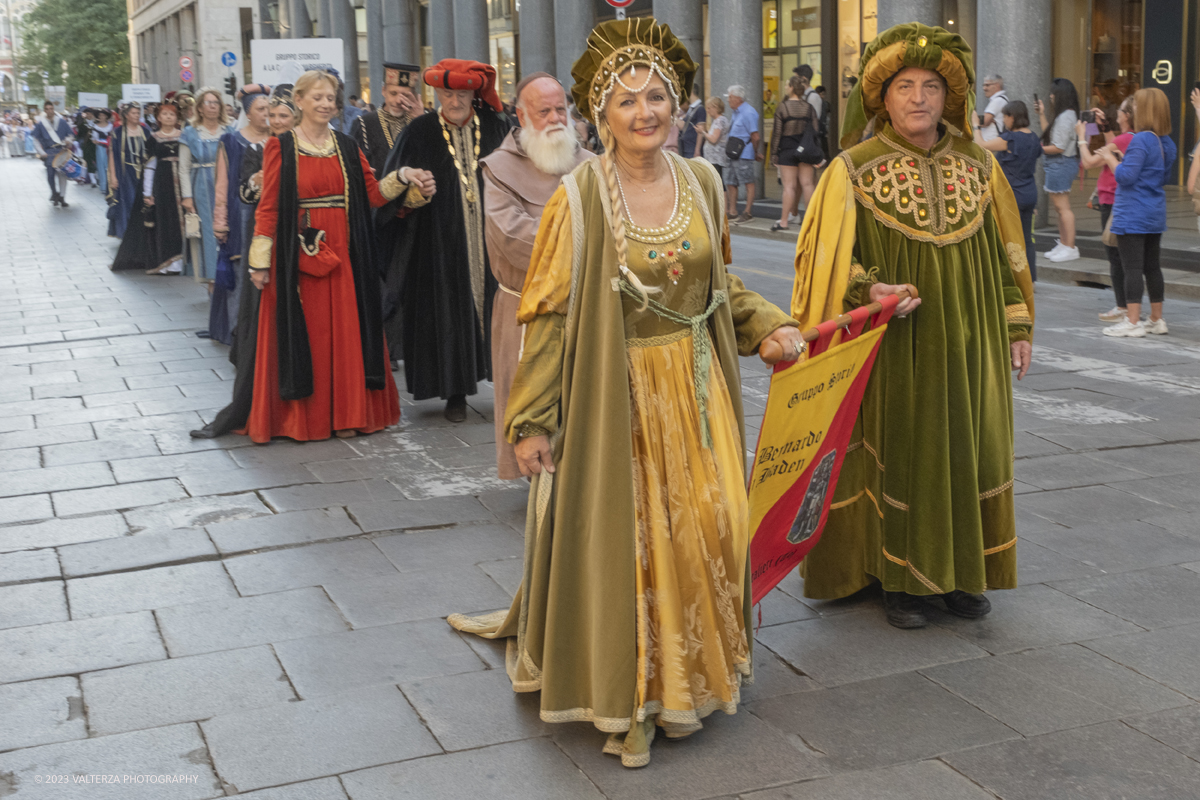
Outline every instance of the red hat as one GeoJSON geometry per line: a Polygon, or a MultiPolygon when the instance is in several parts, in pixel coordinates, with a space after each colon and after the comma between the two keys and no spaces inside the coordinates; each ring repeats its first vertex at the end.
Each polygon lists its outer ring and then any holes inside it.
{"type": "Polygon", "coordinates": [[[502,111],[503,107],[495,89],[496,79],[496,72],[493,66],[474,61],[458,59],[443,59],[425,71],[423,78],[426,84],[433,87],[454,90],[473,90],[475,95],[497,111],[502,111]]]}

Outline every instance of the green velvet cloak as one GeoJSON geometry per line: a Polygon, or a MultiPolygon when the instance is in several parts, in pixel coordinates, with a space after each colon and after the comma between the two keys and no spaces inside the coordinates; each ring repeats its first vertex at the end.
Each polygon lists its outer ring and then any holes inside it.
{"type": "Polygon", "coordinates": [[[1013,213],[1011,192],[990,155],[968,140],[946,133],[929,153],[908,144],[888,125],[878,136],[843,153],[822,182],[846,181],[846,187],[820,187],[809,209],[819,214],[854,215],[841,238],[853,237],[852,258],[843,304],[852,307],[866,303],[871,283],[915,284],[923,303],[910,317],[891,321],[866,391],[823,536],[802,565],[806,597],[844,597],[879,579],[885,590],[924,595],[1016,587],[1013,481],[1013,423],[1010,342],[1031,339],[1032,322],[1023,254],[1016,254],[1002,220],[1013,213]],[[825,196],[854,198],[837,209],[820,205],[825,196]]]}

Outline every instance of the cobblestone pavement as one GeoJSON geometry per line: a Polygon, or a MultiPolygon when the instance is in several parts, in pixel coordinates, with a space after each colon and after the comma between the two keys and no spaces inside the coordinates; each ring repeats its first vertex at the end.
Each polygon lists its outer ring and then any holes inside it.
{"type": "MultiPolygon", "coordinates": [[[[1020,589],[993,595],[995,613],[981,622],[959,621],[931,606],[935,626],[904,632],[885,625],[876,592],[836,602],[806,601],[794,575],[763,603],[755,682],[736,717],[711,716],[702,732],[682,742],[656,742],[650,767],[629,772],[601,753],[602,735],[583,724],[548,726],[537,720],[537,697],[510,693],[499,646],[452,632],[444,615],[505,607],[519,582],[524,491],[495,478],[488,394],[472,398],[469,423],[451,427],[436,404],[405,404],[398,429],[348,441],[253,446],[239,436],[199,443],[186,435],[228,400],[232,375],[224,348],[193,335],[206,322],[206,292],[187,279],[112,273],[99,193],[72,188],[67,211],[49,207],[39,164],[0,161],[0,740],[0,796],[26,800],[185,800],[241,794],[260,800],[368,800],[402,798],[822,798],[1177,800],[1200,795],[1200,422],[1200,305],[1168,303],[1172,336],[1139,341],[1103,339],[1095,315],[1112,301],[1096,289],[1041,286],[1035,368],[1016,391],[1020,589]]],[[[782,304],[790,295],[790,245],[738,237],[734,254],[748,283],[782,304]]],[[[761,415],[767,371],[748,358],[744,386],[750,415],[761,415]]]]}

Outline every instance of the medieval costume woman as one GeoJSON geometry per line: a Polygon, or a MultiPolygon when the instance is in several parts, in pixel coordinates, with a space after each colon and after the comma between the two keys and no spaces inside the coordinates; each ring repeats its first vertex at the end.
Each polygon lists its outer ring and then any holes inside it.
{"type": "Polygon", "coordinates": [[[541,719],[552,722],[587,721],[611,735],[604,749],[630,767],[646,765],[657,726],[672,738],[695,733],[710,712],[735,713],[742,685],[751,677],[749,537],[738,355],[751,355],[768,336],[792,349],[800,339],[793,320],[728,273],[729,243],[720,179],[709,163],[661,153],[661,141],[640,144],[624,107],[652,109],[663,141],[680,101],[688,97],[697,67],[667,26],[639,18],[600,24],[589,36],[587,52],[573,66],[575,106],[598,127],[607,152],[568,173],[544,210],[518,312],[526,328],[523,352],[508,401],[505,427],[523,465],[522,444],[549,433],[554,470],[535,474],[531,485],[522,586],[509,611],[478,618],[451,615],[450,625],[489,637],[510,637],[507,667],[515,691],[541,691],[541,719]],[[654,170],[647,199],[626,203],[630,159],[654,170]],[[629,209],[655,208],[666,219],[662,189],[676,201],[666,225],[639,227],[629,209]]]}
{"type": "Polygon", "coordinates": [[[90,137],[95,145],[96,174],[98,185],[103,193],[107,196],[108,188],[109,138],[113,130],[110,112],[106,109],[97,109],[94,113],[94,121],[90,127],[90,137]]]}
{"type": "MultiPolygon", "coordinates": [[[[236,368],[231,402],[204,427],[190,432],[193,438],[214,438],[245,427],[252,405],[256,360],[261,290],[246,279],[244,271],[237,279],[246,281],[240,294],[237,318],[229,354],[230,361],[236,368]]],[[[256,212],[261,195],[264,142],[247,146],[242,156],[238,185],[238,193],[243,221],[241,264],[249,265],[249,250],[253,238],[256,212]]],[[[292,84],[282,84],[273,90],[269,105],[270,136],[276,137],[290,131],[296,122],[296,110],[292,102],[292,84]]]]}
{"type": "Polygon", "coordinates": [[[228,114],[219,91],[212,89],[202,89],[198,95],[194,123],[184,129],[180,159],[181,188],[185,207],[192,206],[200,219],[201,235],[190,262],[192,273],[198,282],[210,282],[214,280],[217,266],[218,248],[214,227],[216,158],[221,138],[229,131],[228,114]]]}
{"type": "Polygon", "coordinates": [[[850,93],[842,133],[843,152],[829,164],[811,200],[799,235],[792,312],[804,327],[811,326],[872,301],[877,283],[884,294],[903,284],[914,284],[924,302],[910,318],[891,322],[868,383],[822,538],[801,564],[806,597],[841,598],[877,581],[882,584],[887,620],[898,628],[925,626],[923,597],[940,596],[950,612],[975,619],[991,609],[983,591],[1016,586],[1011,369],[1027,368],[1031,345],[1034,301],[1020,218],[1012,190],[993,156],[970,139],[974,73],[970,48],[958,34],[910,22],[882,32],[862,53],[859,81],[850,93]],[[940,87],[925,107],[905,102],[914,86],[940,87]],[[873,121],[875,136],[859,144],[863,129],[873,121]]]}
{"type": "MultiPolygon", "coordinates": [[[[399,421],[399,399],[387,359],[369,209],[415,191],[390,174],[379,183],[351,137],[328,130],[332,95],[337,88],[329,74],[312,71],[299,78],[294,91],[304,115],[299,128],[267,142],[264,153],[263,186],[249,258],[255,281],[262,281],[253,399],[246,430],[254,442],[267,442],[274,436],[286,436],[301,441],[376,431],[399,421]]],[[[418,191],[411,202],[423,202],[418,191]]]]}
{"type": "Polygon", "coordinates": [[[250,146],[263,143],[269,136],[267,117],[270,89],[260,84],[247,84],[237,94],[249,122],[245,128],[227,133],[220,140],[217,157],[214,216],[214,231],[218,241],[218,263],[210,302],[209,329],[210,338],[231,345],[244,278],[243,244],[244,212],[239,195],[240,168],[243,155],[250,146]]]}
{"type": "Polygon", "coordinates": [[[182,131],[181,110],[172,93],[168,93],[159,108],[159,121],[171,118],[170,111],[175,111],[175,123],[170,127],[163,125],[149,140],[149,155],[144,174],[144,194],[154,200],[148,216],[153,228],[153,255],[146,271],[151,274],[182,274],[185,243],[184,232],[184,216],[180,186],[179,155],[182,131]]]}
{"type": "Polygon", "coordinates": [[[114,270],[147,269],[153,259],[153,232],[146,227],[143,175],[152,135],[148,127],[140,122],[140,106],[134,101],[121,109],[122,124],[109,138],[109,234],[122,240],[114,261],[110,268],[114,270]]]}

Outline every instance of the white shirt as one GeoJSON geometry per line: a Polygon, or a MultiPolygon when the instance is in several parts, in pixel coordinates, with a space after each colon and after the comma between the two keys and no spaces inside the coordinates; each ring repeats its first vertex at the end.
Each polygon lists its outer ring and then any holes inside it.
{"type": "Polygon", "coordinates": [[[1009,101],[1003,89],[996,92],[989,100],[982,116],[989,114],[993,117],[992,123],[983,125],[981,132],[982,138],[986,141],[997,138],[1003,130],[1003,120],[1002,111],[1009,101]]]}

